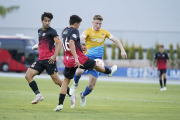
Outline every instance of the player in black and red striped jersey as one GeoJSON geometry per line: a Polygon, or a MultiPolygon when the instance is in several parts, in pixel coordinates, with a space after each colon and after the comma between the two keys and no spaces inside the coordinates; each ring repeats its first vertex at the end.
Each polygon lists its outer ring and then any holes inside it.
{"type": "Polygon", "coordinates": [[[152,66],[154,70],[154,66],[156,59],[157,61],[157,65],[159,78],[160,86],[161,87],[160,91],[166,91],[167,90],[166,87],[166,79],[167,81],[166,76],[167,67],[166,63],[167,59],[170,63],[171,62],[171,58],[170,60],[169,57],[167,53],[165,52],[164,51],[164,47],[165,46],[161,45],[159,47],[159,52],[155,54],[154,60],[153,61],[153,65],[152,66]],[[164,86],[163,88],[162,79],[162,75],[164,79],[164,86]]]}
{"type": "MultiPolygon", "coordinates": [[[[45,70],[51,77],[55,84],[61,86],[63,81],[60,80],[59,77],[57,68],[56,63],[56,57],[58,54],[61,48],[62,44],[60,39],[57,33],[54,29],[50,27],[50,23],[53,18],[53,15],[50,13],[44,12],[41,17],[42,23],[42,29],[41,27],[38,31],[39,39],[39,44],[36,45],[32,47],[36,49],[40,48],[39,49],[39,56],[38,60],[31,65],[31,66],[27,71],[25,77],[29,84],[29,85],[33,91],[36,95],[35,99],[30,103],[35,104],[36,104],[40,101],[44,99],[44,98],[41,94],[35,81],[33,78],[35,75],[39,75],[45,70]],[[56,43],[56,46],[53,44],[56,43]]],[[[76,96],[74,95],[68,95],[71,96],[71,105],[74,105],[76,101],[76,96]]],[[[67,94],[69,94],[69,86],[67,89],[67,94]]]]}

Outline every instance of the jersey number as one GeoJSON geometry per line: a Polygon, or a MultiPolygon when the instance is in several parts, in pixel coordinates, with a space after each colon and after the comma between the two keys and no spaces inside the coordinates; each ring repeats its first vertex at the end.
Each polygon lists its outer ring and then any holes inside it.
{"type": "Polygon", "coordinates": [[[65,51],[70,51],[69,44],[69,42],[67,42],[67,36],[65,42],[62,37],[64,51],[67,52],[65,51]]]}

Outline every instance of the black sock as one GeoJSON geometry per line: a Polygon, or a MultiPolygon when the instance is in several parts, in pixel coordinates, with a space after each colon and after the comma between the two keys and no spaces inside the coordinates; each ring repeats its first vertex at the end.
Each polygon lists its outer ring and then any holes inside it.
{"type": "Polygon", "coordinates": [[[40,93],[38,89],[38,87],[35,81],[31,81],[33,82],[29,83],[29,85],[36,95],[39,93],[40,93]]]}
{"type": "Polygon", "coordinates": [[[161,88],[162,88],[162,80],[159,80],[161,88]]]}
{"type": "Polygon", "coordinates": [[[59,104],[58,105],[62,104],[62,106],[65,98],[65,94],[61,94],[60,92],[59,100],[59,104]]]}
{"type": "Polygon", "coordinates": [[[105,68],[105,72],[103,73],[107,74],[110,74],[111,73],[111,69],[106,67],[103,68],[105,68]]]}
{"type": "Polygon", "coordinates": [[[68,86],[67,88],[67,94],[70,96],[68,97],[72,96],[69,94],[70,90],[68,86]]]}
{"type": "Polygon", "coordinates": [[[166,87],[166,78],[164,78],[164,87],[166,87]]]}

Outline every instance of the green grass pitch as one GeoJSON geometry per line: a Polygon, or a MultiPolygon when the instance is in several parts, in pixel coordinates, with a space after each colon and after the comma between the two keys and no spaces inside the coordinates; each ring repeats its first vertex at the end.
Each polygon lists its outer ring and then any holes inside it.
{"type": "MultiPolygon", "coordinates": [[[[70,98],[67,96],[64,102],[64,107],[63,111],[55,112],[52,110],[57,106],[60,89],[60,87],[54,84],[52,80],[48,79],[36,79],[41,94],[46,98],[42,101],[35,105],[29,104],[35,97],[27,82],[24,78],[0,77],[0,120],[96,120],[147,120],[180,120],[180,85],[167,85],[167,91],[163,92],[160,92],[159,84],[130,83],[116,82],[106,82],[98,81],[92,93],[88,96],[86,98],[87,103],[85,108],[80,107],[80,102],[79,93],[84,90],[88,83],[88,81],[80,81],[79,87],[77,89],[76,94],[78,95],[76,107],[73,109],[70,108],[70,98]]],[[[73,82],[72,80],[70,86],[73,82]]]]}

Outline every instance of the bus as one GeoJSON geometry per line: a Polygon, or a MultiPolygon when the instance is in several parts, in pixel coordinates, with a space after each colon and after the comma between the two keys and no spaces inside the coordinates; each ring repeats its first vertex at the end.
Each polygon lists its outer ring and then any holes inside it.
{"type": "Polygon", "coordinates": [[[0,70],[4,72],[13,71],[21,72],[26,71],[29,66],[38,59],[38,51],[36,50],[31,50],[32,46],[36,44],[36,42],[32,37],[24,36],[8,36],[0,35],[0,70]]]}

